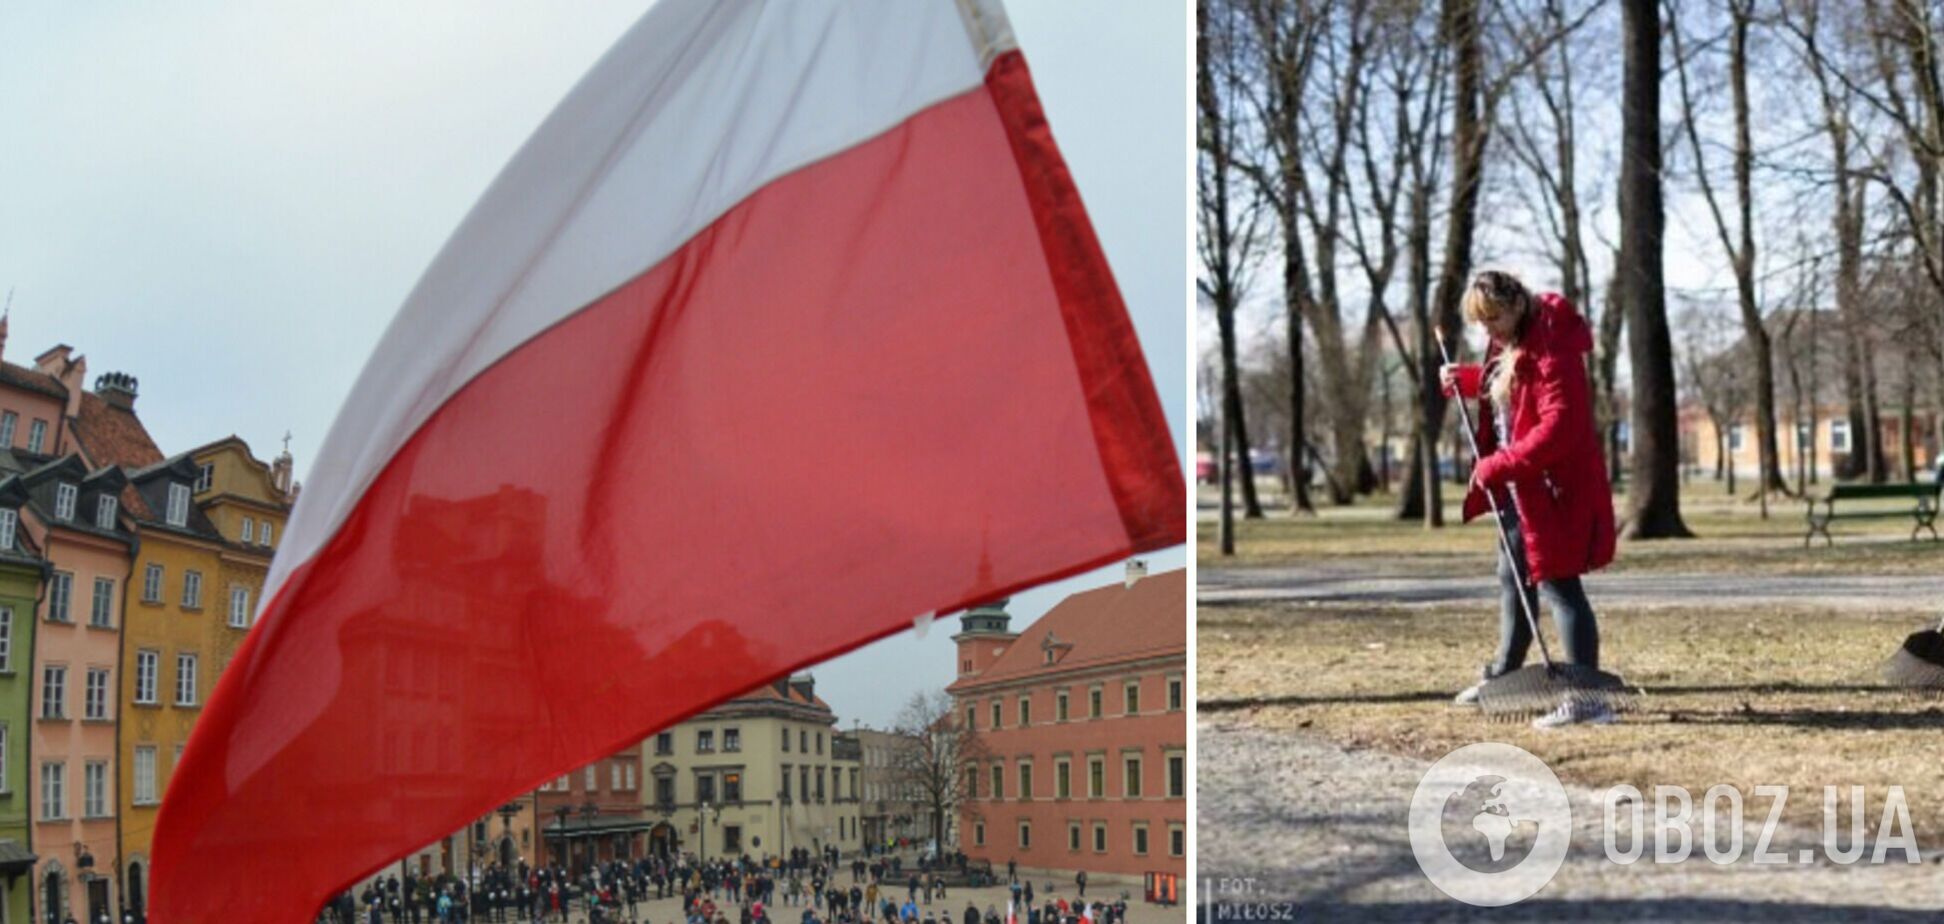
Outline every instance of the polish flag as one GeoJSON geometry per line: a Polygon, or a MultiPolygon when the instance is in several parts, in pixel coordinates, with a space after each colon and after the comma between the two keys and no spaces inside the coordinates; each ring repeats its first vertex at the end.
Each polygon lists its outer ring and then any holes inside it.
{"type": "MultiPolygon", "coordinates": [[[[453,235],[392,322],[327,436],[269,575],[257,624],[225,669],[172,780],[154,838],[154,914],[157,921],[308,921],[330,895],[547,782],[732,696],[940,614],[1185,540],[1185,484],[1134,331],[996,0],[872,3],[663,0],[617,42],[520,150],[453,235]]],[[[949,678],[949,665],[911,665],[949,678]]]]}

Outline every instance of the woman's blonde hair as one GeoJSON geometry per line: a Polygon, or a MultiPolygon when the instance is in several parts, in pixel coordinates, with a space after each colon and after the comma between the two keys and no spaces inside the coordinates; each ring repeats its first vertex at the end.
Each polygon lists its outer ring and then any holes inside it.
{"type": "MultiPolygon", "coordinates": [[[[1484,270],[1475,275],[1462,300],[1462,309],[1467,319],[1485,326],[1497,326],[1504,320],[1510,319],[1516,331],[1533,310],[1534,300],[1532,294],[1515,275],[1497,270],[1484,270]]],[[[1510,343],[1504,344],[1491,368],[1486,371],[1486,390],[1497,403],[1508,402],[1513,382],[1513,373],[1519,354],[1516,335],[1510,343]]]]}

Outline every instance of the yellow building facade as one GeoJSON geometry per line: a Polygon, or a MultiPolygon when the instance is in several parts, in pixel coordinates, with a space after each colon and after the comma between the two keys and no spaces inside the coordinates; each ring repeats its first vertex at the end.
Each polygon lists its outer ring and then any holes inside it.
{"type": "Polygon", "coordinates": [[[157,811],[169,780],[216,681],[253,624],[265,575],[290,509],[289,454],[269,466],[256,459],[243,441],[231,436],[131,473],[130,479],[145,509],[129,511],[137,518],[141,542],[125,601],[118,794],[123,891],[132,910],[145,908],[149,893],[149,860],[157,811]]]}

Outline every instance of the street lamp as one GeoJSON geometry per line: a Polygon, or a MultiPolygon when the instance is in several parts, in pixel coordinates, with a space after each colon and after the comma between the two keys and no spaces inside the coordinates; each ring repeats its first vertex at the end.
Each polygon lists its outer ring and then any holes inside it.
{"type": "Polygon", "coordinates": [[[711,805],[708,801],[704,801],[699,805],[698,824],[698,863],[706,862],[706,829],[713,819],[719,822],[720,807],[711,805]]]}
{"type": "Polygon", "coordinates": [[[581,806],[580,812],[584,820],[584,832],[586,841],[587,863],[590,868],[595,865],[595,846],[592,831],[593,822],[599,813],[600,809],[591,799],[581,806]]]}
{"type": "Polygon", "coordinates": [[[569,854],[567,837],[566,820],[573,811],[568,807],[563,805],[556,808],[553,813],[557,816],[559,836],[561,846],[558,853],[554,858],[557,865],[562,857],[558,854],[569,854]]]}

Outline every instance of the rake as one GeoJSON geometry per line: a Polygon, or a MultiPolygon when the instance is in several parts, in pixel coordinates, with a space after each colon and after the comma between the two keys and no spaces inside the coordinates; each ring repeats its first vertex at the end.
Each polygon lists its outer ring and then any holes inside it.
{"type": "Polygon", "coordinates": [[[1886,680],[1893,685],[1915,692],[1944,696],[1944,619],[1940,619],[1938,626],[1911,634],[1904,641],[1900,649],[1884,662],[1882,669],[1886,680]]]}
{"type": "MultiPolygon", "coordinates": [[[[1621,677],[1586,665],[1553,662],[1528,592],[1525,571],[1512,547],[1494,491],[1485,491],[1498,540],[1498,549],[1522,589],[1517,595],[1524,618],[1540,650],[1541,664],[1522,667],[1485,681],[1479,690],[1477,702],[1482,712],[1491,718],[1508,720],[1544,714],[1569,700],[1605,705],[1616,713],[1631,710],[1633,701],[1621,677]]],[[[1460,395],[1456,402],[1462,423],[1476,463],[1481,456],[1466,402],[1460,395]]],[[[1434,331],[1443,360],[1449,366],[1451,359],[1442,331],[1434,331]]]]}

